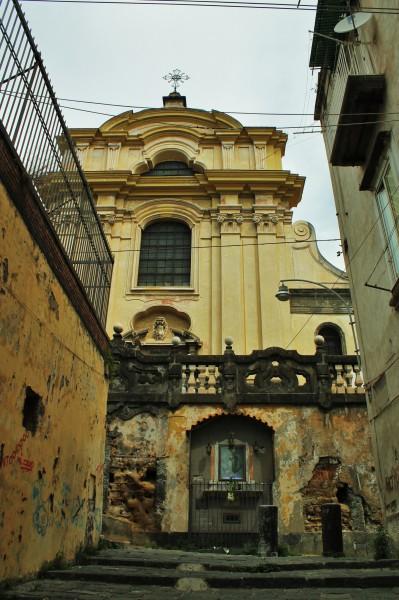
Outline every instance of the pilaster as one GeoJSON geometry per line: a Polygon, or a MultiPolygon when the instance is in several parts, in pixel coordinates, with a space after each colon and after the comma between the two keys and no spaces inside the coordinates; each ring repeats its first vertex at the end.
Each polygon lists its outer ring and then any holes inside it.
{"type": "Polygon", "coordinates": [[[244,219],[241,213],[241,206],[225,206],[219,206],[219,212],[216,220],[220,227],[221,263],[221,336],[222,340],[229,336],[234,337],[236,352],[245,352],[245,315],[243,285],[243,272],[241,238],[241,226],[244,219]]]}

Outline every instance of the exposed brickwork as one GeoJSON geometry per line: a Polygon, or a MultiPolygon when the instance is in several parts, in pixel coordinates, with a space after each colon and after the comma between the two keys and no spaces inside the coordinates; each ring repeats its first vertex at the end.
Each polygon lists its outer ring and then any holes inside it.
{"type": "Polygon", "coordinates": [[[381,520],[378,508],[369,505],[357,489],[358,485],[351,473],[349,468],[342,465],[340,459],[336,457],[322,457],[315,467],[311,478],[307,485],[302,489],[304,500],[304,524],[306,532],[321,531],[321,507],[324,503],[341,502],[342,525],[344,530],[365,530],[366,523],[377,523],[381,520]]]}

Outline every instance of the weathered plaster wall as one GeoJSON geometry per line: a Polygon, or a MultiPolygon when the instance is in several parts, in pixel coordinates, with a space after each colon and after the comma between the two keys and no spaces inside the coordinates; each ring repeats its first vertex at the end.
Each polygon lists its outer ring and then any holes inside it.
{"type": "Polygon", "coordinates": [[[0,376],[1,417],[0,422],[0,579],[19,577],[34,573],[45,563],[59,556],[69,560],[84,543],[97,543],[101,526],[103,461],[107,388],[102,357],[62,289],[2,186],[0,190],[0,345],[1,349],[0,376]]]}
{"type": "MultiPolygon", "coordinates": [[[[390,131],[390,141],[385,149],[373,161],[375,172],[371,190],[358,191],[367,165],[352,167],[330,167],[334,196],[342,238],[346,240],[346,266],[349,276],[365,376],[365,380],[369,385],[369,417],[374,441],[375,461],[385,516],[385,523],[390,534],[399,542],[399,439],[397,426],[399,415],[399,339],[396,333],[399,325],[399,313],[389,304],[391,297],[390,292],[364,286],[365,282],[391,290],[398,280],[388,248],[387,237],[395,244],[398,234],[393,225],[385,236],[383,219],[377,203],[376,191],[379,187],[383,172],[389,160],[395,182],[392,194],[396,196],[399,179],[399,124],[391,121],[390,114],[398,109],[399,59],[397,40],[399,17],[393,15],[391,19],[375,14],[359,31],[360,40],[367,43],[358,46],[357,51],[362,54],[365,66],[371,61],[370,74],[385,75],[386,89],[384,102],[381,108],[383,112],[370,137],[372,144],[377,132],[390,131]]],[[[337,89],[332,79],[327,91],[327,112],[335,113],[339,108],[329,110],[328,103],[337,89]]],[[[362,0],[361,7],[365,12],[373,4],[373,0],[362,0]]],[[[326,133],[325,141],[328,157],[331,150],[331,141],[326,133]]],[[[339,78],[338,88],[343,89],[344,82],[339,78]]],[[[383,211],[388,218],[390,210],[388,206],[383,211]]]]}
{"type": "MultiPolygon", "coordinates": [[[[365,530],[379,522],[379,502],[371,453],[366,410],[362,408],[341,408],[325,413],[314,407],[240,407],[235,414],[253,418],[274,430],[274,453],[275,469],[274,502],[279,506],[280,533],[302,533],[306,531],[320,531],[320,503],[340,500],[343,509],[344,525],[347,529],[365,530]]],[[[157,504],[157,520],[155,527],[167,531],[188,531],[190,442],[188,434],[193,427],[209,418],[226,414],[221,406],[182,406],[173,413],[161,412],[157,418],[147,413],[132,415],[125,422],[119,418],[111,419],[110,429],[114,442],[114,456],[111,460],[111,471],[117,472],[117,477],[127,480],[129,471],[146,481],[144,468],[140,472],[140,463],[155,466],[155,477],[159,473],[162,479],[161,483],[154,482],[155,490],[162,492],[157,504]],[[119,463],[116,454],[125,453],[125,458],[119,463]],[[147,434],[137,434],[140,429],[147,434]],[[129,467],[129,460],[136,463],[129,467]]],[[[145,530],[134,513],[116,508],[122,504],[126,507],[126,500],[120,501],[121,493],[111,484],[109,514],[130,521],[134,531],[145,530]]]]}

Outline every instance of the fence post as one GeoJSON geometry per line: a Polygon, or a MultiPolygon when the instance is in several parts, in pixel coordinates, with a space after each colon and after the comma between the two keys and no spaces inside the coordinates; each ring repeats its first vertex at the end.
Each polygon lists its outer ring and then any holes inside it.
{"type": "Polygon", "coordinates": [[[343,556],[343,539],[342,532],[341,509],[340,504],[336,503],[326,503],[321,506],[323,554],[325,556],[343,556]]]}
{"type": "Polygon", "coordinates": [[[262,556],[276,556],[278,553],[278,507],[274,505],[259,505],[258,509],[259,545],[258,553],[262,556]]]}

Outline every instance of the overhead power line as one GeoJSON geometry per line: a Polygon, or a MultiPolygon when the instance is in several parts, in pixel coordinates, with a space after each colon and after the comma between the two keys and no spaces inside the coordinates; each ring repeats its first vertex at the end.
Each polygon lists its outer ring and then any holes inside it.
{"type": "MultiPolygon", "coordinates": [[[[121,108],[144,110],[159,110],[161,107],[151,106],[143,106],[127,104],[123,104],[100,101],[85,100],[79,99],[58,97],[58,101],[63,101],[87,104],[91,104],[121,108]]],[[[299,112],[275,112],[253,111],[231,110],[217,109],[218,112],[229,114],[264,116],[313,116],[313,113],[299,112]]],[[[378,112],[367,112],[345,113],[326,113],[326,116],[350,116],[354,115],[369,116],[379,115],[383,114],[388,115],[399,115],[399,111],[393,112],[384,112],[380,111],[378,112]]],[[[196,110],[193,106],[192,110],[196,110]]]]}
{"type": "MultiPolygon", "coordinates": [[[[229,248],[236,247],[243,248],[247,247],[271,245],[287,245],[303,243],[335,242],[340,241],[340,238],[328,238],[322,239],[290,240],[248,243],[242,244],[228,244],[206,245],[195,246],[187,245],[172,245],[174,246],[160,245],[156,246],[156,250],[162,249],[166,250],[171,249],[196,249],[200,250],[205,249],[210,249],[229,248]]],[[[140,253],[142,249],[122,249],[120,250],[113,250],[112,253],[140,253]]]]}
{"type": "MultiPolygon", "coordinates": [[[[88,100],[73,98],[56,97],[58,102],[71,102],[81,104],[85,104],[121,108],[143,110],[163,110],[163,108],[158,106],[139,105],[115,103],[95,100],[88,100]]],[[[313,116],[313,113],[303,112],[276,112],[254,111],[214,109],[209,109],[208,112],[215,110],[219,113],[255,116],[277,116],[288,117],[297,116],[302,117],[309,116],[313,116]]],[[[392,116],[399,115],[399,111],[388,112],[384,111],[376,111],[378,112],[334,113],[326,113],[323,117],[344,116],[380,116],[378,115],[392,116]]],[[[85,112],[89,112],[112,117],[118,115],[113,113],[108,113],[68,106],[62,106],[65,108],[85,112]]],[[[6,95],[16,96],[22,98],[26,97],[20,93],[4,91],[0,92],[6,95]]],[[[43,98],[47,99],[49,97],[38,94],[34,94],[36,99],[43,98]]],[[[197,109],[193,106],[191,110],[200,110],[204,113],[204,109],[197,109]]],[[[195,128],[202,127],[208,129],[210,127],[202,126],[195,126],[195,128]]],[[[302,124],[297,127],[302,128],[302,124]]],[[[163,123],[167,125],[172,123],[163,123]]],[[[318,125],[312,125],[315,127],[318,125]]]]}
{"type": "MultiPolygon", "coordinates": [[[[273,125],[273,128],[280,130],[304,130],[292,132],[296,135],[299,134],[308,134],[321,133],[326,130],[331,128],[357,126],[361,125],[382,124],[397,122],[399,121],[399,119],[383,119],[379,120],[355,121],[347,123],[338,123],[320,126],[314,123],[306,125],[302,124],[294,125],[273,125]]],[[[64,105],[60,103],[60,107],[68,110],[72,110],[112,117],[119,116],[116,114],[108,113],[64,105]]],[[[211,127],[207,126],[185,124],[185,123],[157,121],[157,124],[171,126],[175,127],[180,125],[186,128],[193,129],[211,129],[211,127]]],[[[0,91],[1,94],[10,95],[18,95],[11,92],[4,91],[0,91]]],[[[360,113],[363,114],[377,115],[382,113],[360,113]]],[[[399,115],[399,113],[386,113],[392,115],[399,115]]],[[[18,96],[22,98],[22,94],[18,96]]]]}
{"type": "MultiPolygon", "coordinates": [[[[38,2],[52,4],[62,3],[67,4],[120,5],[139,5],[190,6],[214,8],[214,7],[225,8],[247,8],[267,10],[306,11],[332,12],[338,15],[340,6],[328,5],[317,8],[316,4],[306,5],[299,4],[253,2],[232,0],[138,0],[35,0],[22,0],[23,2],[30,3],[38,2]]],[[[357,12],[366,12],[376,14],[394,15],[399,14],[399,10],[392,9],[388,7],[367,7],[367,9],[361,9],[357,12]]],[[[345,11],[344,6],[341,11],[345,11]]]]}

